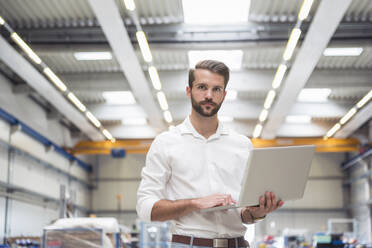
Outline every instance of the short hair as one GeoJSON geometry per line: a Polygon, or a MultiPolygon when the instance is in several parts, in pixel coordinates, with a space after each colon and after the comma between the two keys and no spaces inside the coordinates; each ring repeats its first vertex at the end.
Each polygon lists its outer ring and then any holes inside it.
{"type": "Polygon", "coordinates": [[[189,87],[192,88],[192,84],[195,80],[195,76],[194,73],[196,69],[203,69],[208,70],[214,73],[216,73],[224,77],[224,88],[226,89],[227,84],[229,80],[229,77],[230,69],[222,62],[214,60],[204,60],[199,62],[195,65],[195,69],[191,68],[189,71],[189,87]]]}

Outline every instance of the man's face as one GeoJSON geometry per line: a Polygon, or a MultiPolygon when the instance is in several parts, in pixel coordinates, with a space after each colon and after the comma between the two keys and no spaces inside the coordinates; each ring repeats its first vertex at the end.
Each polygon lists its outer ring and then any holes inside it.
{"type": "Polygon", "coordinates": [[[192,88],[187,87],[187,97],[191,98],[192,106],[195,111],[201,115],[205,117],[209,117],[213,116],[217,113],[220,108],[226,94],[226,92],[224,89],[224,78],[220,75],[207,70],[201,69],[196,69],[194,73],[195,77],[195,80],[192,85],[192,88]]]}

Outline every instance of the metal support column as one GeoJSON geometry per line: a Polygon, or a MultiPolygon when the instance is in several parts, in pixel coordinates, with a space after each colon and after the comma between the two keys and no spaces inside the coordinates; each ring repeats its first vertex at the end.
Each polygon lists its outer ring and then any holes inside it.
{"type": "MultiPolygon", "coordinates": [[[[6,196],[5,199],[5,211],[4,220],[5,218],[4,225],[4,239],[3,241],[4,245],[7,241],[7,238],[11,235],[11,231],[10,227],[11,219],[12,199],[8,196],[6,196]]],[[[14,162],[15,153],[13,149],[14,148],[9,147],[8,149],[7,164],[7,177],[6,181],[8,184],[12,183],[14,162]]],[[[16,130],[16,128],[12,126],[9,133],[9,136],[8,141],[10,145],[11,143],[11,139],[12,135],[16,130]]],[[[7,190],[7,193],[12,193],[11,190],[7,190]]]]}

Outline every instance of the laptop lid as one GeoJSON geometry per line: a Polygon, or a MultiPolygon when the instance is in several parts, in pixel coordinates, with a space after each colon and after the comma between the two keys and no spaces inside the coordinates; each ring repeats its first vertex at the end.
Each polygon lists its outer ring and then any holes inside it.
{"type": "Polygon", "coordinates": [[[242,186],[239,198],[239,206],[250,206],[259,205],[259,197],[263,195],[267,191],[274,192],[277,198],[285,201],[299,199],[303,197],[304,192],[309,174],[313,157],[315,152],[315,146],[311,145],[306,146],[295,146],[283,147],[261,148],[256,148],[252,150],[247,163],[242,181],[242,186]]]}

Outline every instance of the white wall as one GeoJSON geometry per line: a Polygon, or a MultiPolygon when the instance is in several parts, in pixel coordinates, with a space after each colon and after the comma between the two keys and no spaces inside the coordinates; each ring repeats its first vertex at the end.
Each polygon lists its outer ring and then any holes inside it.
{"type": "Polygon", "coordinates": [[[316,153],[313,160],[310,172],[310,178],[306,186],[303,199],[289,202],[285,204],[284,208],[304,208],[327,209],[335,209],[344,207],[343,190],[342,184],[344,176],[340,168],[341,163],[345,160],[343,153],[316,153]]]}
{"type": "MultiPolygon", "coordinates": [[[[90,209],[90,191],[81,184],[73,180],[69,181],[66,175],[55,170],[47,168],[41,165],[37,160],[41,160],[88,183],[88,173],[75,163],[71,163],[64,157],[53,150],[49,151],[40,143],[21,131],[14,132],[9,140],[10,126],[7,122],[0,118],[0,140],[28,153],[37,159],[36,160],[15,152],[14,158],[11,163],[13,169],[10,178],[7,177],[8,163],[8,150],[4,145],[0,145],[0,182],[5,183],[9,181],[12,184],[43,195],[59,199],[60,195],[60,185],[66,185],[67,190],[72,190],[76,192],[76,204],[90,209]]],[[[0,75],[0,107],[53,142],[60,146],[72,146],[71,141],[70,132],[56,120],[49,120],[44,110],[36,104],[24,94],[13,95],[10,84],[7,79],[0,75]]],[[[59,210],[42,207],[29,203],[13,200],[11,200],[10,219],[11,236],[22,235],[40,235],[43,227],[53,219],[58,218],[59,210]]],[[[5,210],[4,206],[4,198],[0,196],[0,234],[3,235],[4,219],[5,210]]]]}
{"type": "Polygon", "coordinates": [[[40,236],[44,227],[50,224],[52,221],[57,219],[59,214],[59,210],[57,209],[46,208],[44,207],[22,202],[18,201],[12,200],[11,206],[12,206],[10,213],[11,213],[10,220],[10,230],[11,236],[40,236]]]}

